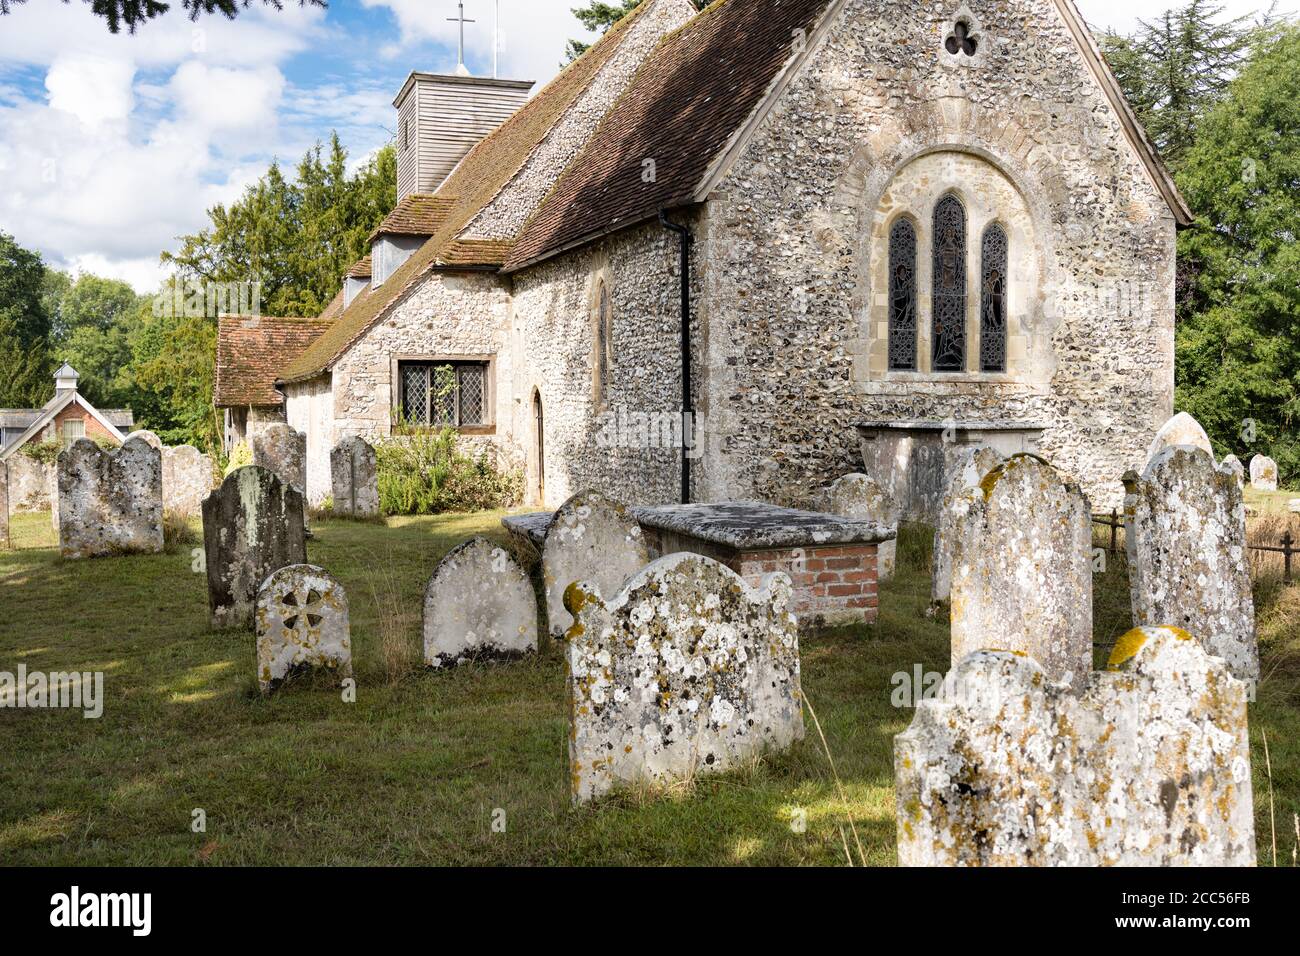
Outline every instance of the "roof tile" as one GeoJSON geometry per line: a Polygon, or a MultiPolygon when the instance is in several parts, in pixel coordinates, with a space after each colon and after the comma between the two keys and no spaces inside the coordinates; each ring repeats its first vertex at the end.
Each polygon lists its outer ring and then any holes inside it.
{"type": "Polygon", "coordinates": [[[223,316],[219,319],[214,397],[217,407],[252,405],[280,405],[282,396],[274,387],[278,370],[298,355],[333,324],[328,319],[279,317],[223,316]]]}

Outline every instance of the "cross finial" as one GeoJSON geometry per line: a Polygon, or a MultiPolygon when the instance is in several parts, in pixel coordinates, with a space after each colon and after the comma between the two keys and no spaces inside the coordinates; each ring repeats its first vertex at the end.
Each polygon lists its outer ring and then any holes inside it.
{"type": "Polygon", "coordinates": [[[463,0],[458,0],[458,17],[454,18],[447,18],[449,22],[459,22],[458,62],[457,71],[459,75],[469,75],[469,72],[464,62],[464,25],[467,23],[475,23],[475,20],[467,20],[464,16],[464,5],[463,0]]]}

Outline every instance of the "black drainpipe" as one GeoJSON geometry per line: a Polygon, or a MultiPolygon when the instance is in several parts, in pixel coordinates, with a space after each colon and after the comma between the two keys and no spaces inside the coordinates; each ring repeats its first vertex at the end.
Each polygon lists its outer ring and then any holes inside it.
{"type": "Polygon", "coordinates": [[[691,385],[691,358],[690,335],[691,308],[690,285],[690,247],[694,237],[688,227],[672,223],[662,208],[659,213],[659,221],[666,228],[676,233],[679,237],[681,318],[680,353],[682,384],[681,469],[681,485],[680,496],[682,505],[690,503],[690,456],[694,419],[691,385]]]}

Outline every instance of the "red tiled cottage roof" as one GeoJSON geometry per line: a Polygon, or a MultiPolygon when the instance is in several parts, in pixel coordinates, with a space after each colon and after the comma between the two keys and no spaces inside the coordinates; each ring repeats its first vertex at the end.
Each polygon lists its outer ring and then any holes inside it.
{"type": "Polygon", "coordinates": [[[333,324],[329,319],[316,318],[224,316],[219,319],[214,396],[217,407],[252,405],[280,405],[283,396],[274,388],[278,370],[304,350],[333,324]]]}

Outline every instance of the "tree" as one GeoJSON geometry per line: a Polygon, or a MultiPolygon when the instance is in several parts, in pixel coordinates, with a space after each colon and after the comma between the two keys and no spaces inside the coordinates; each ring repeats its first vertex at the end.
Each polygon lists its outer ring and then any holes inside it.
{"type": "Polygon", "coordinates": [[[132,359],[128,372],[133,390],[133,406],[138,427],[149,427],[167,444],[191,444],[213,455],[220,449],[221,428],[213,402],[213,391],[216,356],[217,321],[208,316],[156,315],[145,301],[140,307],[137,324],[131,339],[132,359]]]}
{"type": "Polygon", "coordinates": [[[52,320],[51,340],[54,360],[69,362],[80,373],[79,390],[94,405],[101,407],[118,407],[129,405],[131,394],[129,378],[124,375],[131,359],[130,334],[137,318],[140,298],[127,283],[83,273],[74,280],[62,272],[51,270],[46,274],[45,293],[52,320]]]}
{"type": "MultiPolygon", "coordinates": [[[[571,9],[573,13],[588,31],[598,31],[602,34],[640,4],[643,0],[616,0],[610,3],[603,0],[590,0],[585,6],[571,9]]],[[[565,63],[572,62],[589,48],[590,44],[571,38],[567,43],[565,63]]],[[[713,0],[694,0],[696,6],[702,8],[709,5],[713,0]]]]}
{"type": "MultiPolygon", "coordinates": [[[[91,7],[92,14],[104,18],[107,22],[110,32],[116,34],[125,25],[129,33],[135,34],[137,27],[169,11],[171,4],[157,0],[85,0],[91,7]]],[[[192,21],[197,21],[201,15],[219,13],[230,19],[234,19],[240,11],[252,5],[252,0],[181,0],[181,5],[192,21]]],[[[24,4],[27,0],[0,0],[0,15],[9,14],[14,6],[24,4]]],[[[299,0],[299,6],[327,7],[327,0],[299,0]]],[[[264,4],[279,10],[283,10],[283,0],[261,0],[264,4]]],[[[72,0],[62,0],[66,4],[72,0]]]]}
{"type": "Polygon", "coordinates": [[[1194,142],[1198,123],[1223,96],[1226,86],[1240,68],[1260,34],[1275,21],[1271,9],[1258,20],[1250,15],[1221,21],[1224,7],[1209,0],[1188,0],[1183,7],[1167,10],[1153,22],[1139,20],[1140,28],[1128,37],[1108,30],[1099,37],[1100,48],[1138,118],[1167,163],[1174,169],[1194,142]]]}
{"type": "Polygon", "coordinates": [[[1224,99],[1200,122],[1196,144],[1188,152],[1176,179],[1198,220],[1178,238],[1179,257],[1192,263],[1197,274],[1190,304],[1176,331],[1176,404],[1201,420],[1220,451],[1246,456],[1265,449],[1277,459],[1284,479],[1300,477],[1300,441],[1295,436],[1295,423],[1300,411],[1300,243],[1300,101],[1300,26],[1289,26],[1261,39],[1247,66],[1227,87],[1224,99]]]}
{"type": "Polygon", "coordinates": [[[43,293],[46,270],[39,254],[19,246],[10,235],[0,232],[0,407],[27,407],[43,404],[48,397],[48,384],[51,371],[49,349],[50,320],[43,293]]]}
{"type": "Polygon", "coordinates": [[[163,253],[162,259],[175,265],[180,279],[213,282],[261,282],[262,312],[275,315],[318,315],[341,287],[344,271],[367,251],[367,237],[396,203],[395,152],[389,144],[352,176],[346,174],[346,152],[333,133],[327,158],[320,144],[309,150],[297,166],[295,182],[288,181],[276,163],[229,208],[219,204],[208,211],[212,227],[193,235],[180,237],[181,247],[176,253],[163,253]]]}

